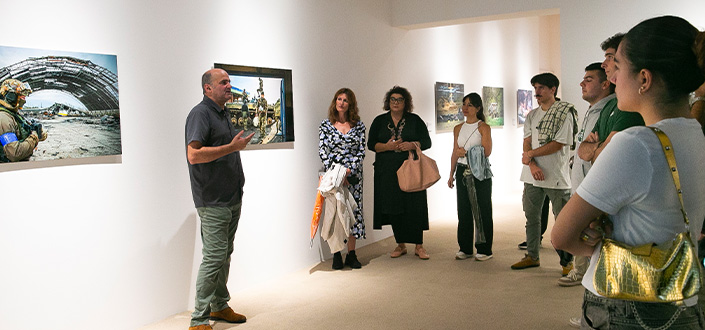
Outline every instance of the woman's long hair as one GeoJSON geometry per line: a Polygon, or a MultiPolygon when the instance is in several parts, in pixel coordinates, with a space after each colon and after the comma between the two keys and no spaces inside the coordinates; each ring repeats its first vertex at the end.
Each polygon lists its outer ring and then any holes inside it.
{"type": "Polygon", "coordinates": [[[347,97],[349,106],[345,114],[346,122],[350,123],[351,127],[356,126],[360,119],[359,112],[355,95],[351,89],[347,88],[341,88],[336,92],[330,105],[328,111],[328,118],[331,123],[334,124],[338,121],[338,113],[336,107],[336,102],[339,95],[344,93],[347,97]]]}

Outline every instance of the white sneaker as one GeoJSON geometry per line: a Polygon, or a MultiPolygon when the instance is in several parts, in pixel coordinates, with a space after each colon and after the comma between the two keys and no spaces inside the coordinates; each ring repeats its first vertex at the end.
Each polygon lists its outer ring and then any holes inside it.
{"type": "Polygon", "coordinates": [[[558,285],[564,287],[568,287],[580,285],[582,281],[583,275],[579,274],[578,273],[574,267],[567,275],[558,279],[558,285]]]}
{"type": "Polygon", "coordinates": [[[458,260],[463,260],[474,257],[473,256],[473,254],[467,254],[461,251],[458,251],[456,254],[455,259],[458,260]]]}
{"type": "Polygon", "coordinates": [[[485,261],[490,259],[494,256],[492,255],[487,255],[478,253],[475,257],[476,261],[485,261]]]}
{"type": "Polygon", "coordinates": [[[571,317],[569,320],[569,325],[572,327],[576,328],[580,328],[581,326],[581,318],[579,317],[571,317]]]}

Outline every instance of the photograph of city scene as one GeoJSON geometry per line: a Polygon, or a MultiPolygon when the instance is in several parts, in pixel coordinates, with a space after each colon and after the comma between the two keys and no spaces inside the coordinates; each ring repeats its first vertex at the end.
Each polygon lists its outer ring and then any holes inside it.
{"type": "Polygon", "coordinates": [[[286,137],[286,113],[283,106],[286,94],[284,78],[274,77],[241,75],[227,70],[231,79],[232,93],[232,99],[226,103],[226,107],[230,112],[235,129],[245,130],[244,136],[255,133],[249,144],[269,144],[290,141],[286,137]]]}

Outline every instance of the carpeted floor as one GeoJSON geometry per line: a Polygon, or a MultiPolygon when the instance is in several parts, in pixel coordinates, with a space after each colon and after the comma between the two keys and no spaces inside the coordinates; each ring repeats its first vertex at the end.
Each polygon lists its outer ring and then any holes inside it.
{"type": "MultiPolygon", "coordinates": [[[[456,260],[456,219],[431,222],[431,228],[425,235],[424,244],[431,258],[425,261],[413,255],[413,245],[408,245],[409,254],[393,260],[389,255],[396,245],[392,237],[358,249],[357,254],[363,265],[362,269],[331,270],[331,259],[290,275],[277,282],[237,293],[230,303],[235,310],[246,315],[249,321],[239,325],[217,322],[211,322],[215,330],[232,329],[422,329],[570,329],[567,319],[579,315],[583,291],[582,286],[564,288],[556,285],[561,271],[557,255],[549,243],[550,226],[541,250],[541,267],[522,270],[511,270],[510,265],[520,260],[525,252],[517,249],[517,244],[524,240],[524,222],[520,208],[495,206],[494,258],[481,262],[472,259],[456,260]]],[[[190,311],[186,311],[144,328],[142,330],[187,330],[190,319],[190,311]]]]}

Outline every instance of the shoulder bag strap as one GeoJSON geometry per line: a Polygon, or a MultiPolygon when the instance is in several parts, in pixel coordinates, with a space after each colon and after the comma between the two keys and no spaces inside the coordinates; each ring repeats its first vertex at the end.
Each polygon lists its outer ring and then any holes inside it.
{"type": "Polygon", "coordinates": [[[688,232],[688,236],[690,236],[689,220],[686,212],[684,208],[684,204],[682,194],[681,183],[680,185],[679,174],[676,165],[676,161],[674,153],[671,142],[667,135],[664,132],[657,128],[648,126],[658,137],[660,142],[670,169],[678,196],[681,206],[681,210],[686,226],[688,232]]]}

